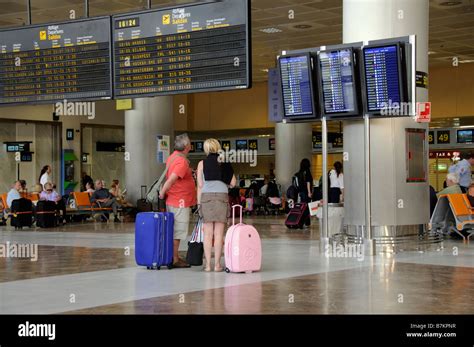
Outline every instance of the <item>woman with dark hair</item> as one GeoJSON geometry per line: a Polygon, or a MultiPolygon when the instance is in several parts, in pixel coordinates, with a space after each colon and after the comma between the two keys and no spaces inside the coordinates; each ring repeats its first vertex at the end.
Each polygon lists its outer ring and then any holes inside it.
{"type": "Polygon", "coordinates": [[[47,165],[43,167],[40,173],[39,180],[39,182],[42,186],[44,190],[44,188],[45,184],[49,182],[51,183],[51,176],[50,176],[52,171],[51,166],[47,165]]]}
{"type": "Polygon", "coordinates": [[[330,181],[329,198],[329,203],[340,203],[343,195],[344,184],[343,181],[343,167],[341,162],[334,162],[334,168],[330,171],[329,176],[330,181]]]}
{"type": "Polygon", "coordinates": [[[302,203],[307,203],[311,202],[312,194],[313,178],[311,172],[311,164],[309,160],[305,158],[301,161],[300,165],[300,169],[296,175],[298,181],[296,185],[297,186],[300,198],[302,203]]]}

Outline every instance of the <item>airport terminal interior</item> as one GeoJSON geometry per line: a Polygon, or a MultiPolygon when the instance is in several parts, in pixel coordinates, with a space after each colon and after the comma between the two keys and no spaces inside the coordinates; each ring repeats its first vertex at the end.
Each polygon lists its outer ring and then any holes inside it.
{"type": "MultiPolygon", "coordinates": [[[[474,150],[474,0],[278,0],[172,1],[150,0],[0,0],[0,189],[2,218],[0,229],[0,314],[473,314],[474,305],[474,205],[470,205],[474,150]],[[199,162],[209,163],[210,139],[217,139],[233,170],[236,185],[229,190],[229,205],[240,204],[245,225],[254,227],[261,239],[261,267],[234,272],[227,261],[235,255],[226,238],[220,265],[186,267],[188,248],[201,211],[186,200],[194,191],[183,192],[182,202],[191,209],[190,218],[173,224],[188,231],[173,259],[174,266],[149,269],[138,261],[143,243],[137,242],[142,212],[158,218],[160,188],[153,190],[175,148],[185,154],[177,159],[197,177],[199,162]],[[382,92],[410,105],[405,117],[381,115],[382,92]],[[118,210],[94,200],[101,186],[118,204],[118,210]],[[42,204],[52,193],[56,196],[50,215],[42,204]],[[10,196],[32,203],[26,212],[10,196]]],[[[177,184],[192,173],[174,174],[177,184]]]]}

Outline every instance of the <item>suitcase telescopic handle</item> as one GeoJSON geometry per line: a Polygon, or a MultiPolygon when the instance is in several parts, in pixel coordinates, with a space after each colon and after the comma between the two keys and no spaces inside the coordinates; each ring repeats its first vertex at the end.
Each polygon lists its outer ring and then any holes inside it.
{"type": "Polygon", "coordinates": [[[242,205],[234,205],[232,208],[232,217],[233,225],[235,225],[235,209],[236,207],[240,207],[240,224],[242,224],[243,213],[243,209],[242,205]]]}

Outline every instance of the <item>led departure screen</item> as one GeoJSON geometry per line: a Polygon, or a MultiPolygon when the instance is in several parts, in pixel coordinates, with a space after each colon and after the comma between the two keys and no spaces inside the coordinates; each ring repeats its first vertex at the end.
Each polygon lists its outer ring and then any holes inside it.
{"type": "Polygon", "coordinates": [[[312,88],[312,82],[311,73],[312,75],[310,56],[308,55],[304,55],[298,56],[281,57],[279,61],[282,84],[282,92],[285,117],[306,117],[314,115],[314,106],[312,88]]]}
{"type": "Polygon", "coordinates": [[[110,17],[71,22],[41,25],[0,31],[0,104],[51,102],[62,100],[104,99],[112,97],[111,86],[110,17]]]}
{"type": "Polygon", "coordinates": [[[114,17],[115,97],[122,98],[167,94],[188,93],[215,90],[240,89],[250,87],[251,82],[250,71],[248,7],[248,0],[226,0],[226,1],[193,5],[165,10],[148,11],[140,13],[114,17]]]}
{"type": "Polygon", "coordinates": [[[367,96],[367,104],[369,112],[377,112],[385,108],[396,108],[402,102],[400,70],[399,48],[398,44],[379,47],[368,47],[364,48],[364,56],[365,76],[367,96]]]}
{"type": "Polygon", "coordinates": [[[357,104],[355,86],[355,81],[353,61],[353,54],[352,49],[340,49],[342,50],[326,51],[320,52],[319,61],[321,74],[323,103],[325,114],[348,114],[357,112],[357,104]]]}

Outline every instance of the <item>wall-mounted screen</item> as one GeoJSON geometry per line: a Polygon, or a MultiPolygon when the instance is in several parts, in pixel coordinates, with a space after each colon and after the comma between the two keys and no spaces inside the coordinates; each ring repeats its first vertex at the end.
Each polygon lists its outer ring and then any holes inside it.
{"type": "Polygon", "coordinates": [[[243,89],[251,87],[251,69],[249,0],[224,0],[224,1],[200,3],[165,9],[156,9],[130,14],[113,16],[113,35],[115,64],[114,87],[115,98],[124,98],[198,92],[243,89]]]}
{"type": "Polygon", "coordinates": [[[37,25],[4,30],[0,31],[0,104],[14,104],[47,102],[51,103],[66,100],[108,99],[112,96],[111,73],[111,38],[110,17],[93,18],[59,23],[37,25]]]}
{"type": "Polygon", "coordinates": [[[299,119],[316,118],[317,116],[315,104],[315,100],[313,90],[313,65],[311,56],[308,52],[308,54],[281,56],[279,59],[279,66],[281,82],[283,107],[284,111],[284,117],[290,119],[299,119]]]}
{"type": "Polygon", "coordinates": [[[319,82],[319,87],[322,103],[322,113],[329,117],[337,117],[354,116],[359,114],[358,99],[358,94],[357,89],[359,85],[356,73],[354,53],[352,48],[346,48],[334,50],[320,51],[318,56],[319,82]]]}
{"type": "Polygon", "coordinates": [[[400,43],[374,46],[367,46],[363,48],[363,71],[366,95],[365,99],[366,112],[373,115],[380,115],[388,117],[393,116],[401,116],[410,111],[403,103],[405,102],[406,79],[403,78],[404,72],[404,54],[400,43]]]}
{"type": "Polygon", "coordinates": [[[239,150],[248,150],[248,141],[246,140],[237,140],[236,143],[236,149],[239,150]]]}
{"type": "Polygon", "coordinates": [[[474,129],[465,129],[461,130],[458,130],[457,133],[457,143],[461,144],[472,143],[474,142],[474,129]]]}

